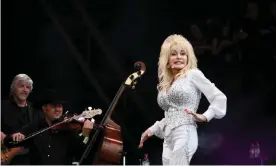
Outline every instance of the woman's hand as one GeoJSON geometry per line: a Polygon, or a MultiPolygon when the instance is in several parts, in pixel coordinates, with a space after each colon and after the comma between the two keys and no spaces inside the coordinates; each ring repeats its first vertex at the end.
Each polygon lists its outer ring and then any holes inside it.
{"type": "Polygon", "coordinates": [[[143,143],[150,137],[152,136],[152,134],[150,130],[148,129],[142,134],[139,146],[139,148],[142,148],[143,147],[143,143]]]}
{"type": "Polygon", "coordinates": [[[195,118],[196,122],[207,122],[207,118],[201,114],[198,114],[194,112],[190,111],[186,109],[184,111],[188,113],[189,114],[190,114],[195,118]]]}

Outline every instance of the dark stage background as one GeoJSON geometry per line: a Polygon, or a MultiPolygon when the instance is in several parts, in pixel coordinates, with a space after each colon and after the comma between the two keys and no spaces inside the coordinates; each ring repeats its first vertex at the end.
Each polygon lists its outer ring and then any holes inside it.
{"type": "MultiPolygon", "coordinates": [[[[199,67],[210,80],[228,96],[228,111],[226,117],[221,120],[213,120],[209,124],[199,125],[198,131],[199,137],[199,148],[193,159],[192,164],[250,164],[255,161],[249,159],[249,145],[254,141],[260,141],[262,154],[266,161],[271,159],[276,155],[275,112],[274,98],[275,94],[275,44],[275,29],[269,35],[259,34],[260,30],[275,26],[275,19],[269,13],[269,7],[274,6],[266,1],[259,4],[259,11],[258,19],[249,24],[243,19],[246,12],[246,2],[226,0],[199,1],[155,0],[29,0],[7,0],[2,2],[2,53],[1,98],[8,98],[10,84],[15,74],[26,73],[34,80],[34,90],[30,97],[30,101],[35,101],[40,91],[46,88],[52,88],[61,92],[66,100],[71,102],[67,107],[70,111],[79,113],[89,106],[100,108],[105,111],[108,107],[120,86],[134,70],[133,65],[136,61],[143,61],[147,67],[147,71],[134,90],[128,89],[121,98],[114,114],[114,118],[122,127],[127,158],[127,164],[138,164],[139,158],[143,153],[148,153],[152,164],[161,164],[162,141],[157,138],[152,138],[146,142],[145,148],[139,151],[138,146],[141,133],[156,121],[162,118],[163,112],[156,103],[157,65],[161,44],[168,35],[175,33],[181,34],[188,38],[194,44],[199,61],[199,67]],[[196,47],[202,45],[210,45],[215,38],[221,43],[225,40],[231,41],[231,45],[217,54],[196,47]],[[249,36],[246,40],[239,40],[235,38],[241,29],[248,32],[249,36]],[[222,35],[223,28],[230,28],[226,36],[222,35]]],[[[203,113],[209,105],[204,96],[198,112],[203,113]]]]}

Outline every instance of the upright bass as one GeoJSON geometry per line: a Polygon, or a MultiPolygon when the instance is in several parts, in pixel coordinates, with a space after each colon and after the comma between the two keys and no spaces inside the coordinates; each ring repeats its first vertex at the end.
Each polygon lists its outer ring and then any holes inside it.
{"type": "MultiPolygon", "coordinates": [[[[112,113],[118,101],[122,94],[126,89],[128,87],[132,87],[130,88],[134,89],[138,79],[139,78],[145,73],[146,69],[146,67],[144,63],[140,61],[139,61],[134,64],[134,66],[138,71],[133,73],[129,75],[125,82],[121,85],[113,100],[105,114],[99,125],[104,127],[103,135],[101,141],[100,145],[98,145],[97,151],[93,161],[92,162],[93,165],[110,165],[114,164],[116,165],[120,164],[122,156],[123,148],[123,141],[120,128],[109,125],[108,122],[110,121],[112,113]]],[[[83,160],[88,157],[88,155],[93,147],[94,147],[97,137],[100,137],[100,130],[97,130],[94,134],[86,149],[81,158],[78,164],[82,164],[83,160]]]]}

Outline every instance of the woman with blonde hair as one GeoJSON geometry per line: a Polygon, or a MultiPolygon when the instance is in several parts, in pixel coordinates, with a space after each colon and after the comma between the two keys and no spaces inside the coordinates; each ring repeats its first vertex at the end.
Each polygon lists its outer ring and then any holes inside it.
{"type": "Polygon", "coordinates": [[[164,139],[162,159],[164,165],[189,165],[192,157],[196,151],[198,144],[197,127],[196,122],[208,122],[213,118],[220,119],[224,117],[226,113],[226,107],[227,97],[212,83],[211,83],[197,67],[197,60],[192,46],[189,41],[179,34],[169,35],[162,45],[158,65],[158,73],[159,83],[157,87],[158,91],[157,101],[159,105],[164,111],[165,116],[161,121],[157,121],[142,134],[139,147],[142,148],[145,140],[151,136],[154,135],[160,138],[164,139]],[[202,114],[197,113],[198,106],[201,98],[201,93],[203,93],[209,101],[210,105],[206,112],[202,114]]]}

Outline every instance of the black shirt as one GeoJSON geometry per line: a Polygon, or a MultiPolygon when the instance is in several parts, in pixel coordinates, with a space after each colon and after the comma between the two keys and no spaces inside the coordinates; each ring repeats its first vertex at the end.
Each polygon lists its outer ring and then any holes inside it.
{"type": "MultiPolygon", "coordinates": [[[[18,146],[23,146],[29,149],[29,153],[25,155],[21,155],[14,157],[10,164],[15,165],[30,165],[28,164],[37,165],[63,165],[72,164],[73,159],[81,157],[86,145],[83,143],[84,137],[75,132],[68,131],[54,131],[49,130],[38,135],[32,138],[17,145],[18,146]]],[[[2,115],[1,120],[2,125],[1,131],[8,135],[18,132],[22,133],[26,136],[49,126],[46,122],[45,117],[42,111],[32,109],[30,104],[25,107],[18,107],[14,101],[10,100],[8,101],[3,101],[1,107],[2,107],[1,111],[2,115]]]]}
{"type": "Polygon", "coordinates": [[[8,101],[3,101],[1,105],[1,115],[2,113],[1,122],[1,131],[3,132],[7,135],[12,134],[18,131],[23,127],[28,125],[30,123],[30,119],[28,111],[30,105],[28,105],[24,107],[19,107],[16,103],[11,100],[6,100],[8,101]]]}
{"type": "MultiPolygon", "coordinates": [[[[65,130],[55,131],[51,129],[43,132],[26,142],[30,147],[30,151],[29,151],[31,163],[33,165],[71,165],[75,158],[79,159],[80,155],[82,155],[83,151],[85,150],[86,144],[83,143],[84,137],[73,131],[65,130]]],[[[45,119],[40,121],[37,123],[33,123],[32,129],[25,130],[25,135],[28,135],[28,132],[33,133],[34,131],[38,131],[45,128],[49,127],[45,119]]],[[[39,121],[34,121],[37,122],[39,121]]]]}
{"type": "MultiPolygon", "coordinates": [[[[14,100],[11,99],[9,100],[2,101],[1,108],[1,131],[7,135],[9,135],[17,132],[23,129],[29,125],[35,116],[37,116],[37,112],[33,109],[30,103],[29,103],[24,107],[20,107],[16,104],[14,100]]],[[[10,164],[15,165],[20,164],[18,165],[29,164],[28,156],[26,155],[20,155],[13,158],[10,164]]]]}

